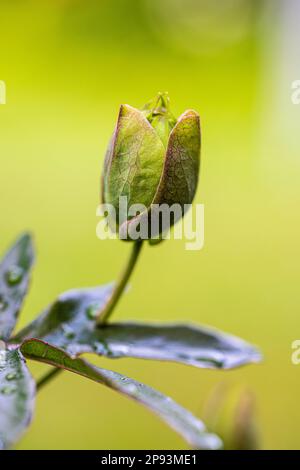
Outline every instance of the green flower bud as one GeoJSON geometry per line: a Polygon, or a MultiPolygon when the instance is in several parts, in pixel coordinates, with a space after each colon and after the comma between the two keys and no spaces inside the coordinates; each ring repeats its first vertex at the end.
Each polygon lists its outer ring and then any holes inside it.
{"type": "MultiPolygon", "coordinates": [[[[184,211],[184,206],[192,203],[197,188],[200,160],[200,121],[198,113],[192,110],[187,110],[176,120],[171,113],[169,107],[169,99],[167,94],[159,94],[157,98],[147,103],[143,109],[139,110],[127,105],[121,105],[116,126],[106,154],[103,175],[103,187],[102,198],[104,203],[110,204],[115,208],[118,224],[119,234],[123,234],[122,238],[130,237],[130,231],[144,220],[149,217],[154,208],[166,204],[170,206],[178,203],[184,211]],[[146,208],[137,214],[128,214],[128,208],[138,204],[146,208]],[[127,197],[127,208],[120,207],[120,197],[127,197]]],[[[162,232],[161,226],[158,232],[162,232]]],[[[173,220],[171,225],[177,221],[173,220]]]]}

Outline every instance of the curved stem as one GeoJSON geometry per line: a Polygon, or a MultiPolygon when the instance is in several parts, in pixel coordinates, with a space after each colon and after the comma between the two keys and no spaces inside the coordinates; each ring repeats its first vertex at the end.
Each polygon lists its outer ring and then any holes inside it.
{"type": "MultiPolygon", "coordinates": [[[[133,271],[141,251],[143,241],[135,241],[133,247],[131,254],[124,271],[122,273],[110,297],[104,308],[99,313],[97,324],[102,325],[106,323],[112,313],[120,298],[122,294],[133,271]]],[[[53,378],[59,373],[63,371],[63,369],[58,368],[54,368],[47,373],[43,376],[37,381],[37,390],[39,390],[53,378]]]]}
{"type": "Polygon", "coordinates": [[[135,241],[133,247],[131,254],[124,271],[122,273],[108,301],[104,307],[99,313],[97,324],[100,325],[106,323],[112,313],[122,294],[133,271],[139,256],[143,243],[142,241],[135,241]]]}

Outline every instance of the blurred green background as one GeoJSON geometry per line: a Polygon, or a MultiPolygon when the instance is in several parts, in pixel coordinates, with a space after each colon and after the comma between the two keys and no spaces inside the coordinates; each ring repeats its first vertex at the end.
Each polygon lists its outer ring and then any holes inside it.
{"type": "MultiPolygon", "coordinates": [[[[33,318],[60,293],[74,287],[93,286],[116,278],[128,254],[129,246],[121,241],[99,241],[95,234],[100,175],[105,149],[116,119],[119,105],[124,102],[139,107],[159,91],[169,91],[173,110],[178,115],[190,106],[201,113],[203,137],[201,179],[196,202],[205,203],[205,248],[200,251],[185,251],[183,241],[168,241],[154,248],[146,247],[132,279],[131,289],[118,306],[113,318],[168,321],[187,320],[210,325],[237,335],[259,346],[264,354],[264,363],[228,372],[200,370],[180,365],[129,360],[92,359],[97,363],[124,373],[147,383],[172,396],[199,416],[213,387],[221,381],[247,386],[256,395],[258,419],[264,448],[300,448],[299,368],[291,363],[291,342],[300,337],[299,188],[300,107],[291,104],[291,82],[299,78],[299,2],[292,0],[253,1],[249,0],[54,0],[0,0],[0,79],[7,83],[7,104],[0,107],[0,211],[1,217],[0,246],[1,252],[25,228],[34,233],[38,254],[31,290],[20,321],[20,327],[33,318]]],[[[98,385],[65,372],[38,394],[36,414],[32,426],[19,445],[19,449],[87,448],[91,449],[184,448],[184,442],[153,415],[134,403],[98,385]]],[[[47,367],[33,364],[30,369],[38,377],[47,367]]]]}

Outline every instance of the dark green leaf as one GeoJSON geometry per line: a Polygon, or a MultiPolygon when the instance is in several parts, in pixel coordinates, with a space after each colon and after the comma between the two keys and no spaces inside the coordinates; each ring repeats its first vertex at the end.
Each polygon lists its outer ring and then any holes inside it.
{"type": "Polygon", "coordinates": [[[34,408],[35,384],[26,365],[23,357],[18,349],[10,350],[6,350],[3,342],[0,342],[0,449],[6,449],[11,447],[20,437],[29,424],[31,419],[34,408]]]}
{"type": "Polygon", "coordinates": [[[251,345],[235,337],[213,330],[192,325],[174,324],[155,324],[131,323],[109,324],[98,329],[92,315],[104,302],[111,287],[107,286],[100,289],[87,289],[79,291],[71,291],[64,294],[40,317],[19,334],[14,340],[19,342],[23,339],[33,337],[42,339],[64,350],[73,357],[86,352],[91,352],[110,357],[131,357],[179,362],[203,368],[218,368],[227,369],[258,361],[260,357],[258,351],[251,345]]]}
{"type": "Polygon", "coordinates": [[[17,241],[7,253],[2,261],[0,265],[0,339],[8,340],[14,327],[21,307],[28,288],[30,272],[34,259],[33,247],[30,235],[24,233],[17,241]]]}
{"type": "Polygon", "coordinates": [[[203,423],[171,399],[148,386],[113,371],[98,368],[81,359],[73,359],[63,351],[51,345],[39,340],[32,339],[24,342],[21,347],[22,353],[28,358],[49,364],[78,374],[102,384],[131,398],[142,404],[155,413],[172,428],[180,434],[192,447],[200,449],[217,449],[221,447],[221,440],[215,435],[207,432],[203,423]]]}

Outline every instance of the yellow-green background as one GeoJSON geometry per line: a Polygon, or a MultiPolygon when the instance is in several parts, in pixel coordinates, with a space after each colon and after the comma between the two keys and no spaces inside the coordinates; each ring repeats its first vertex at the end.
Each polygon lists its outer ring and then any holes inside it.
{"type": "MultiPolygon", "coordinates": [[[[284,4],[298,3],[290,1],[116,0],[47,0],[0,0],[0,78],[7,84],[7,104],[0,107],[0,249],[4,250],[20,231],[27,229],[33,231],[38,254],[31,289],[20,321],[21,325],[33,318],[60,293],[73,287],[92,286],[114,280],[128,254],[129,245],[118,241],[98,241],[95,234],[100,175],[104,152],[115,122],[119,104],[125,102],[138,107],[159,91],[169,91],[174,112],[179,114],[191,106],[200,112],[202,120],[203,144],[201,179],[196,201],[205,203],[205,248],[201,251],[185,251],[183,241],[169,241],[155,248],[146,247],[132,280],[131,289],[115,311],[115,319],[162,320],[185,320],[208,324],[240,336],[259,346],[264,354],[264,363],[228,372],[200,370],[180,365],[124,359],[113,361],[98,358],[94,362],[127,374],[149,384],[170,395],[199,415],[212,388],[220,381],[247,386],[255,393],[263,443],[265,448],[300,448],[299,409],[300,367],[291,364],[291,342],[300,337],[299,240],[300,236],[299,137],[300,107],[291,104],[291,81],[300,77],[291,72],[298,41],[291,40],[291,48],[287,46],[290,32],[288,21],[298,13],[286,15],[284,4]]],[[[184,448],[184,442],[148,411],[107,389],[69,373],[64,373],[39,394],[33,425],[17,447],[21,449],[58,448],[184,448]]],[[[32,364],[33,374],[40,375],[45,367],[32,364]]]]}

